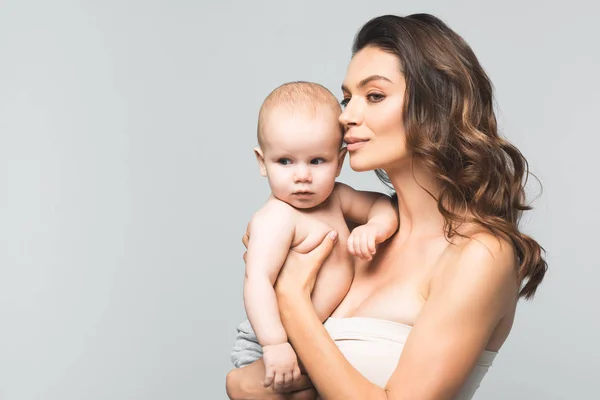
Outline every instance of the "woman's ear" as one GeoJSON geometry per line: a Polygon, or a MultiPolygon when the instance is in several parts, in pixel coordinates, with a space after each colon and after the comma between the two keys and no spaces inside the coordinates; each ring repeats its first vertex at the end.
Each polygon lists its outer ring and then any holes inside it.
{"type": "Polygon", "coordinates": [[[338,157],[338,165],[337,170],[336,177],[339,177],[340,174],[342,169],[346,154],[347,154],[347,149],[346,147],[342,147],[340,150],[338,157]]]}
{"type": "Polygon", "coordinates": [[[265,166],[263,153],[260,147],[255,147],[254,150],[255,155],[260,168],[260,170],[261,176],[266,177],[267,175],[266,167],[265,166]]]}

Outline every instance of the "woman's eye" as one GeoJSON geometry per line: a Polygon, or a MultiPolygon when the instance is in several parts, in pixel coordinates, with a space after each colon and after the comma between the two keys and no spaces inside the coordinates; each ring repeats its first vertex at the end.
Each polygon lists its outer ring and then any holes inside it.
{"type": "Polygon", "coordinates": [[[350,100],[350,98],[344,98],[340,103],[340,104],[344,109],[347,106],[350,100]]]}
{"type": "Polygon", "coordinates": [[[385,97],[384,95],[376,93],[370,93],[372,94],[368,94],[367,97],[370,102],[375,103],[382,101],[385,97]]]}
{"type": "Polygon", "coordinates": [[[321,164],[325,162],[325,160],[321,158],[318,158],[311,160],[311,164],[316,165],[321,164]]]}
{"type": "Polygon", "coordinates": [[[291,164],[291,160],[286,158],[280,158],[282,159],[278,159],[277,162],[282,165],[287,165],[291,164]]]}

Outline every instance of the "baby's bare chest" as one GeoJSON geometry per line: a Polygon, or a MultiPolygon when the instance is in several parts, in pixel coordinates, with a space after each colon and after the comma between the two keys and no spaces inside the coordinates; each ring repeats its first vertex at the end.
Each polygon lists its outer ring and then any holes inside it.
{"type": "Polygon", "coordinates": [[[310,213],[298,211],[297,221],[295,229],[294,239],[292,245],[292,249],[302,252],[307,252],[315,248],[323,239],[327,233],[333,229],[338,233],[339,239],[334,252],[341,251],[346,249],[346,244],[349,234],[349,230],[340,208],[329,207],[328,209],[310,212],[310,213]]]}

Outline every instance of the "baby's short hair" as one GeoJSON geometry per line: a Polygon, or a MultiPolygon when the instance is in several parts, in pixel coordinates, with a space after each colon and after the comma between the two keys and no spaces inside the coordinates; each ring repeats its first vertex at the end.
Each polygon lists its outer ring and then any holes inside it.
{"type": "MultiPolygon", "coordinates": [[[[269,114],[274,110],[282,107],[287,108],[291,111],[296,111],[298,110],[315,114],[319,107],[329,107],[338,114],[342,112],[341,107],[338,101],[331,91],[319,84],[311,82],[301,81],[295,81],[280,85],[271,92],[262,103],[259,113],[257,132],[258,142],[261,148],[263,144],[262,135],[263,125],[269,114]]],[[[343,134],[342,127],[340,125],[340,141],[343,134]]]]}

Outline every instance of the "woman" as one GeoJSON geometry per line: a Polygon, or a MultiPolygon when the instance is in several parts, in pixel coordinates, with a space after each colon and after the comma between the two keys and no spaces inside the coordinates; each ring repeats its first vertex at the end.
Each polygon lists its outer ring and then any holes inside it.
{"type": "Polygon", "coordinates": [[[380,247],[371,262],[357,262],[354,281],[344,300],[323,326],[311,306],[310,292],[321,263],[331,249],[335,232],[309,254],[290,253],[276,285],[282,323],[310,379],[282,382],[274,389],[261,387],[264,367],[261,361],[229,373],[226,387],[231,398],[311,398],[317,392],[322,399],[470,399],[510,332],[519,297],[532,298],[547,269],[539,243],[518,231],[518,221],[525,206],[524,186],[528,172],[526,160],[516,148],[498,136],[491,83],[469,46],[439,19],[423,13],[406,17],[384,16],[371,20],[358,32],[343,88],[345,110],[339,119],[347,128],[344,139],[348,145],[351,168],[357,171],[376,170],[379,177],[395,189],[400,221],[399,232],[380,247]]]}

